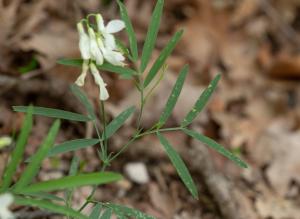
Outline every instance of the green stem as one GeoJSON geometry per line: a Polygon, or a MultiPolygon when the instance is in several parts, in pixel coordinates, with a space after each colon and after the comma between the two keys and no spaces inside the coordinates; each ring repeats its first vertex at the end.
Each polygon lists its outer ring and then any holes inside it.
{"type": "Polygon", "coordinates": [[[137,130],[139,130],[141,125],[141,121],[144,108],[145,101],[144,98],[144,92],[143,81],[141,77],[142,76],[138,76],[140,92],[140,102],[141,102],[139,114],[137,122],[137,130]]]}
{"type": "Polygon", "coordinates": [[[162,129],[152,130],[151,129],[145,132],[139,134],[138,131],[132,138],[113,156],[109,159],[109,163],[111,162],[123,153],[128,147],[131,144],[136,140],[141,137],[148,135],[153,134],[157,132],[161,132],[176,131],[182,130],[182,127],[175,127],[173,128],[166,128],[162,129]]]}
{"type": "Polygon", "coordinates": [[[107,158],[108,153],[107,155],[108,147],[108,141],[106,137],[107,136],[106,133],[106,121],[105,106],[104,101],[102,101],[100,102],[101,106],[101,117],[103,124],[103,134],[104,144],[104,148],[103,155],[105,159],[105,163],[107,158]]]}

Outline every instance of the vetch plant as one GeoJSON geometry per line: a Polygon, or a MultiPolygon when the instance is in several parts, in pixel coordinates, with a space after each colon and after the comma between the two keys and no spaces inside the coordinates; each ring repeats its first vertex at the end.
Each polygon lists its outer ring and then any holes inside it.
{"type": "Polygon", "coordinates": [[[180,39],[184,31],[179,31],[172,37],[148,71],[147,69],[156,41],[163,9],[164,1],[158,0],[152,15],[144,45],[141,54],[139,54],[135,33],[124,4],[120,0],[118,3],[122,20],[112,20],[106,26],[101,14],[91,14],[77,24],[79,36],[79,48],[81,55],[81,59],[63,59],[58,62],[62,64],[82,68],[82,72],[71,89],[72,93],[86,109],[86,115],[80,114],[59,109],[31,106],[13,106],[14,111],[27,113],[25,120],[9,163],[6,168],[1,184],[0,193],[13,195],[15,205],[33,206],[64,215],[70,218],[83,218],[100,219],[111,218],[113,214],[119,219],[135,217],[139,219],[154,218],[137,210],[120,205],[100,202],[93,197],[98,185],[114,182],[122,178],[120,174],[106,171],[112,162],[126,151],[133,142],[147,135],[156,135],[176,170],[183,183],[194,198],[198,198],[197,188],[183,160],[163,134],[166,132],[181,131],[214,149],[241,167],[246,168],[247,164],[213,140],[195,131],[189,129],[189,126],[202,110],[207,103],[216,88],[221,76],[217,75],[199,97],[191,110],[177,127],[164,127],[173,111],[182,89],[189,69],[187,65],[183,66],[164,108],[156,123],[148,130],[143,129],[141,122],[145,105],[150,95],[162,79],[166,69],[166,61],[180,39]],[[40,182],[32,182],[38,173],[42,162],[45,158],[68,152],[84,149],[92,146],[96,146],[101,164],[98,172],[90,173],[78,173],[79,159],[74,156],[72,160],[68,176],[57,179],[40,182]],[[140,94],[140,110],[130,106],[108,123],[104,104],[109,100],[109,92],[106,88],[106,84],[101,76],[105,72],[110,72],[118,74],[123,78],[133,81],[140,94]],[[36,153],[27,160],[27,166],[19,179],[13,185],[13,177],[18,167],[22,161],[25,148],[32,126],[33,115],[40,115],[56,119],[49,131],[47,136],[36,153]],[[60,126],[60,119],[78,122],[92,122],[98,138],[84,139],[75,139],[53,146],[60,126]],[[109,140],[133,114],[136,114],[136,126],[131,138],[117,151],[110,151],[109,140]],[[88,72],[93,76],[95,83],[99,88],[100,113],[99,119],[93,106],[84,92],[79,87],[84,85],[88,72]],[[86,185],[93,186],[92,192],[86,199],[85,203],[77,210],[72,207],[72,200],[74,189],[86,185]],[[125,28],[129,41],[129,50],[125,47],[123,43],[116,39],[113,34],[125,28]],[[82,210],[89,204],[94,205],[93,210],[88,216],[83,214],[82,210]],[[58,197],[50,193],[59,190],[65,191],[64,198],[58,197]],[[131,69],[130,66],[137,66],[131,69]]]}

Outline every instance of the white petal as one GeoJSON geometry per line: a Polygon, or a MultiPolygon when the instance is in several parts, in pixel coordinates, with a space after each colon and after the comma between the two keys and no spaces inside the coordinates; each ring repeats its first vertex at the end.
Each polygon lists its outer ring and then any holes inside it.
{"type": "Polygon", "coordinates": [[[6,207],[7,207],[13,203],[13,196],[11,194],[7,193],[3,194],[0,196],[0,198],[1,208],[6,207]]]}
{"type": "Polygon", "coordinates": [[[13,202],[13,196],[11,194],[7,193],[0,195],[0,218],[3,219],[13,219],[15,218],[13,214],[12,213],[8,208],[13,202]]]}
{"type": "Polygon", "coordinates": [[[105,30],[104,21],[102,16],[100,15],[102,14],[97,14],[96,17],[96,21],[99,33],[100,32],[104,32],[105,30]]]}
{"type": "Polygon", "coordinates": [[[82,58],[86,60],[91,58],[90,47],[90,40],[87,34],[82,34],[80,37],[79,43],[79,47],[82,58]]]}
{"type": "Polygon", "coordinates": [[[102,50],[105,60],[112,64],[113,65],[120,66],[124,66],[125,64],[123,62],[125,59],[123,55],[119,52],[114,51],[105,49],[103,50],[102,50]]]}
{"type": "Polygon", "coordinates": [[[4,208],[0,208],[0,218],[3,219],[15,219],[15,217],[12,212],[11,213],[8,209],[4,208]]]}
{"type": "Polygon", "coordinates": [[[94,78],[96,84],[98,85],[99,89],[99,94],[100,92],[99,96],[100,100],[104,101],[108,99],[109,97],[108,90],[107,92],[106,85],[103,80],[98,70],[94,64],[92,62],[90,65],[91,72],[94,78]]]}
{"type": "Polygon", "coordinates": [[[91,28],[89,28],[90,44],[90,50],[91,58],[96,61],[96,62],[98,65],[102,65],[103,63],[103,56],[97,42],[96,36],[94,30],[91,28]]]}
{"type": "Polygon", "coordinates": [[[81,22],[79,22],[78,24],[77,22],[77,27],[79,34],[79,47],[81,55],[83,59],[89,59],[91,58],[89,46],[89,36],[87,35],[81,22]]]}
{"type": "Polygon", "coordinates": [[[99,95],[100,100],[104,101],[108,99],[109,97],[108,90],[107,92],[106,85],[105,83],[104,85],[106,86],[101,85],[100,86],[100,97],[99,95]]]}
{"type": "Polygon", "coordinates": [[[89,66],[88,65],[88,61],[84,61],[82,67],[82,72],[78,78],[77,79],[75,83],[76,84],[79,86],[83,86],[85,81],[86,76],[88,71],[89,66]]]}
{"type": "Polygon", "coordinates": [[[125,28],[125,23],[121,20],[113,20],[109,22],[106,27],[106,32],[109,33],[115,33],[120,31],[125,28]]]}
{"type": "Polygon", "coordinates": [[[113,50],[115,50],[117,48],[115,40],[115,37],[111,34],[108,33],[104,34],[105,47],[108,49],[113,50]]]}

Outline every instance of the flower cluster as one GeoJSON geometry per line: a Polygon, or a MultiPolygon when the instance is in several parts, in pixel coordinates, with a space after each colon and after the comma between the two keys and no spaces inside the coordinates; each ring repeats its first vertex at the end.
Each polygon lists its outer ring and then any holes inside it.
{"type": "Polygon", "coordinates": [[[77,24],[77,27],[79,35],[79,48],[83,59],[82,72],[78,78],[75,83],[79,86],[83,86],[87,74],[89,70],[92,74],[94,78],[95,82],[99,87],[100,93],[100,100],[105,101],[110,97],[106,88],[106,84],[103,80],[95,64],[102,65],[105,61],[113,65],[120,66],[124,66],[125,58],[119,50],[115,38],[113,34],[122,30],[125,26],[124,22],[120,20],[112,20],[105,26],[102,16],[99,14],[95,15],[96,19],[97,28],[96,32],[88,23],[85,31],[84,23],[86,21],[82,21],[77,24]]]}

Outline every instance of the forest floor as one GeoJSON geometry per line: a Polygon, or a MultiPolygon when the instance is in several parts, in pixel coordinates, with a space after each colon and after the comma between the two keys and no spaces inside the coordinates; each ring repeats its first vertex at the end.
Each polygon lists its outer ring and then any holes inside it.
{"type": "MultiPolygon", "coordinates": [[[[222,78],[212,99],[206,108],[193,124],[193,128],[216,140],[249,163],[250,169],[241,169],[233,163],[205,146],[178,132],[173,132],[166,135],[182,156],[190,170],[200,192],[200,200],[193,200],[181,182],[155,136],[148,136],[137,141],[120,157],[108,169],[125,174],[125,178],[121,182],[99,188],[96,193],[96,199],[125,204],[136,208],[162,219],[215,219],[219,218],[238,219],[300,219],[300,213],[300,54],[300,2],[296,0],[245,0],[241,1],[229,0],[174,0],[166,2],[157,44],[151,61],[153,62],[172,35],[182,27],[185,31],[183,38],[168,61],[168,71],[146,107],[142,124],[143,128],[149,128],[157,121],[180,70],[186,63],[190,65],[190,71],[182,93],[168,126],[179,124],[203,90],[217,73],[222,73],[222,78]],[[126,166],[138,162],[145,166],[150,177],[144,184],[139,184],[126,175],[126,166]]],[[[51,0],[0,0],[0,136],[9,135],[19,131],[24,115],[12,112],[11,105],[27,105],[31,103],[37,106],[51,107],[83,113],[83,109],[69,91],[69,85],[75,81],[81,70],[59,65],[55,62],[60,58],[79,58],[76,22],[90,12],[100,12],[106,20],[118,18],[119,12],[115,3],[105,5],[97,0],[81,1],[62,0],[58,2],[51,0]]],[[[130,105],[137,105],[138,97],[132,82],[105,72],[104,77],[111,95],[107,108],[110,117],[114,117],[130,105]]],[[[125,1],[136,32],[141,50],[155,1],[130,0],[125,1]]],[[[72,154],[61,155],[58,159],[47,159],[43,164],[39,179],[43,180],[67,174],[72,154]]],[[[89,126],[64,121],[56,142],[95,136],[89,126]]],[[[37,116],[26,152],[27,156],[33,154],[45,136],[52,120],[37,116]]],[[[75,152],[83,162],[84,171],[98,171],[101,165],[94,147],[75,152]]],[[[115,151],[123,145],[133,130],[134,118],[117,133],[110,143],[110,150],[115,151]]],[[[84,89],[97,107],[98,90],[90,77],[84,89]]],[[[84,187],[75,192],[76,205],[80,206],[92,188],[84,187]]],[[[1,150],[0,155],[0,174],[3,170],[9,150],[1,150]]],[[[125,40],[126,34],[121,32],[120,37],[125,40]]],[[[25,209],[14,209],[21,212],[25,209]]],[[[26,209],[30,212],[35,209],[26,209]]]]}

